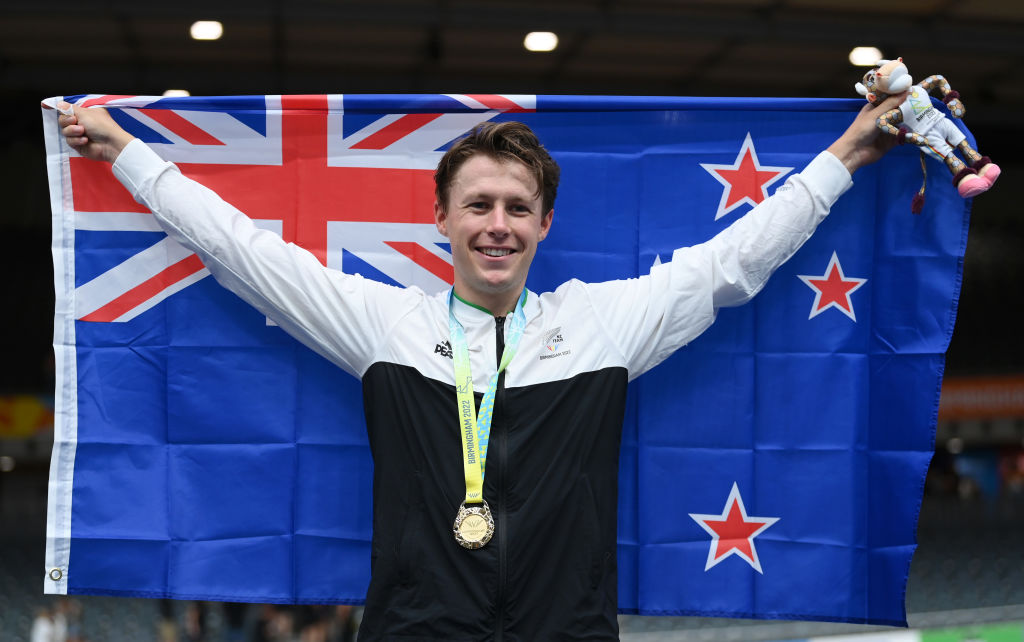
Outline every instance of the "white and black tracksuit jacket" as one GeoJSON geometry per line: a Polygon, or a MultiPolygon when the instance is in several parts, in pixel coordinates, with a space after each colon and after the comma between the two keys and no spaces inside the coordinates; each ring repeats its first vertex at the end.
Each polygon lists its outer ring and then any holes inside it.
{"type": "MultiPolygon", "coordinates": [[[[594,284],[571,281],[548,293],[529,293],[525,306],[527,325],[516,356],[498,382],[484,492],[497,521],[493,541],[475,552],[460,548],[452,535],[452,522],[465,493],[451,357],[443,347],[449,333],[446,294],[429,295],[415,288],[401,289],[324,268],[312,254],[254,226],[251,221],[207,189],[187,179],[138,140],[127,146],[115,164],[114,172],[138,201],[150,207],[170,236],[197,253],[218,281],[261,311],[303,343],[362,381],[369,440],[374,460],[374,517],[372,574],[360,640],[616,640],[616,515],[618,455],[627,384],[704,331],[714,321],[717,308],[744,303],[760,290],[771,273],[809,237],[839,195],[851,184],[849,173],[833,155],[824,152],[762,204],[707,243],[675,251],[672,260],[635,279],[594,284]]],[[[478,402],[502,351],[506,323],[479,309],[457,302],[455,312],[466,329],[478,402]]]]}

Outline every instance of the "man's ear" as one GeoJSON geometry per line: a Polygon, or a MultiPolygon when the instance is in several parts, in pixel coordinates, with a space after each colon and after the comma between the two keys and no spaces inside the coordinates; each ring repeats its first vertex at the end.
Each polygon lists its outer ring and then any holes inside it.
{"type": "Polygon", "coordinates": [[[443,236],[448,237],[446,221],[447,223],[447,214],[444,208],[439,201],[435,200],[434,205],[434,216],[437,229],[443,236]]]}
{"type": "Polygon", "coordinates": [[[539,235],[538,236],[538,241],[543,241],[546,237],[551,227],[553,220],[553,209],[551,209],[542,217],[539,235]]]}

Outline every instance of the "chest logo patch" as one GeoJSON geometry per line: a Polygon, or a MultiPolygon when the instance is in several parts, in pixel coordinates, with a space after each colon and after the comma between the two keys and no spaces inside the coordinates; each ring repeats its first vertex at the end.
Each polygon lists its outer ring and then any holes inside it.
{"type": "Polygon", "coordinates": [[[542,346],[540,352],[540,360],[550,359],[571,354],[571,351],[561,332],[561,327],[557,327],[545,333],[542,337],[542,346]]]}

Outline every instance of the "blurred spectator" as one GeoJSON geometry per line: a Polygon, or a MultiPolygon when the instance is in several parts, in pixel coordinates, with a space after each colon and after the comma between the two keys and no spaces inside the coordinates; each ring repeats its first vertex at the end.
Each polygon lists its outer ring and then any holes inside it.
{"type": "Polygon", "coordinates": [[[296,608],[296,627],[301,642],[326,642],[330,616],[330,608],[322,605],[302,605],[296,608]]]}
{"type": "Polygon", "coordinates": [[[1024,494],[1024,449],[1008,449],[1003,454],[1001,464],[1001,476],[1006,494],[1011,496],[1024,494]]]}
{"type": "Polygon", "coordinates": [[[268,604],[264,604],[252,638],[253,642],[292,642],[293,618],[288,608],[268,604]]]}
{"type": "Polygon", "coordinates": [[[331,622],[328,639],[331,642],[354,642],[356,637],[357,629],[356,609],[350,605],[338,605],[334,607],[334,616],[331,622]]]}
{"type": "Polygon", "coordinates": [[[54,639],[60,642],[83,642],[81,630],[81,619],[82,609],[81,605],[78,601],[63,596],[58,603],[57,608],[57,615],[55,618],[55,623],[58,627],[58,632],[54,639]]]}
{"type": "Polygon", "coordinates": [[[31,627],[30,642],[54,642],[54,625],[49,607],[45,606],[41,606],[37,609],[36,616],[31,627]]]}
{"type": "Polygon", "coordinates": [[[166,598],[159,600],[158,640],[161,642],[177,642],[177,630],[174,613],[174,601],[166,598]]]}
{"type": "Polygon", "coordinates": [[[955,470],[954,457],[944,448],[939,448],[934,454],[925,480],[925,493],[944,496],[952,496],[958,492],[959,484],[959,476],[955,470]]]}
{"type": "Polygon", "coordinates": [[[189,603],[186,609],[184,627],[186,639],[190,642],[202,642],[206,639],[207,617],[207,606],[205,602],[196,601],[189,603]]]}
{"type": "Polygon", "coordinates": [[[53,625],[53,629],[51,637],[52,642],[66,642],[67,638],[67,619],[65,614],[64,599],[61,599],[53,610],[51,617],[53,625]]]}
{"type": "Polygon", "coordinates": [[[248,604],[232,602],[223,603],[223,611],[225,623],[225,640],[228,642],[243,642],[245,635],[245,621],[248,608],[248,604]]]}

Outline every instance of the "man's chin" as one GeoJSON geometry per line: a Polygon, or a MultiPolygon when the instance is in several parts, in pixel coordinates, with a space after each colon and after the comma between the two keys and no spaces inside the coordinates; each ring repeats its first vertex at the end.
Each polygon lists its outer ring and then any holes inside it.
{"type": "Polygon", "coordinates": [[[495,295],[506,294],[513,291],[518,292],[521,288],[521,284],[519,280],[511,276],[499,277],[487,277],[477,282],[477,286],[481,292],[491,295],[495,295]]]}
{"type": "Polygon", "coordinates": [[[478,282],[481,286],[491,291],[500,291],[511,286],[516,280],[517,275],[512,270],[506,269],[493,269],[478,271],[478,282]]]}
{"type": "Polygon", "coordinates": [[[482,290],[489,294],[504,294],[509,292],[514,289],[514,283],[507,281],[502,281],[496,282],[488,281],[482,285],[482,290]]]}

